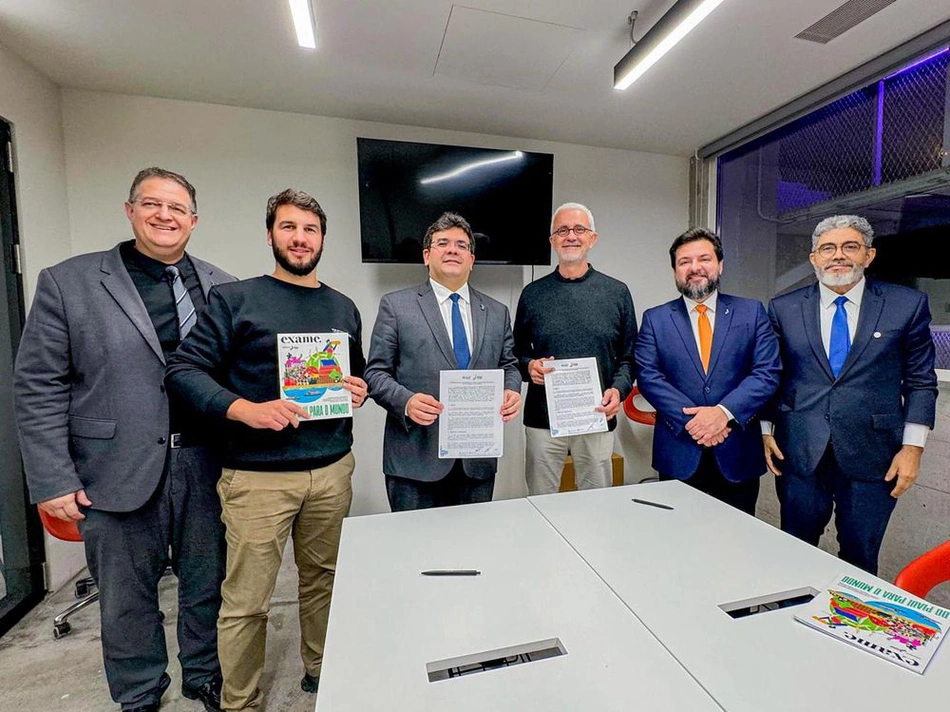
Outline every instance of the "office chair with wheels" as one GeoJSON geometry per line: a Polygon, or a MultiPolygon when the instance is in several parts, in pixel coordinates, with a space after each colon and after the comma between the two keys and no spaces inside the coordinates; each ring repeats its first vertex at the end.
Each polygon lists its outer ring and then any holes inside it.
{"type": "Polygon", "coordinates": [[[930,591],[939,584],[950,581],[950,539],[942,544],[916,558],[901,570],[895,579],[895,585],[920,598],[925,598],[930,591]]]}
{"type": "MultiPolygon", "coordinates": [[[[71,626],[68,620],[70,616],[82,609],[98,601],[99,594],[94,581],[90,576],[77,581],[75,585],[75,595],[78,600],[55,617],[53,633],[55,639],[59,639],[71,633],[71,626]]],[[[63,520],[52,516],[41,510],[38,510],[43,526],[50,535],[63,541],[80,542],[82,538],[75,522],[63,520]]]]}

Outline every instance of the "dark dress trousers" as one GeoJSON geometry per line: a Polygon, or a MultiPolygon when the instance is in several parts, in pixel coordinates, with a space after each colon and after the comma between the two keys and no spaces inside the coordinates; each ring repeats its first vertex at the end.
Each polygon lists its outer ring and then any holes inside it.
{"type": "Polygon", "coordinates": [[[781,527],[786,531],[816,545],[835,508],[841,559],[876,574],[879,549],[896,500],[890,495],[895,483],[883,480],[894,456],[901,447],[905,422],[934,426],[937,383],[934,367],[935,351],[929,328],[931,318],[925,293],[867,278],[854,339],[838,377],[834,378],[821,336],[819,286],[814,284],[772,299],[768,313],[779,340],[783,368],[778,391],[769,411],[777,444],[785,456],[776,484],[781,504],[781,527]]]}
{"type": "MultiPolygon", "coordinates": [[[[197,686],[218,674],[215,627],[224,567],[223,534],[215,486],[220,470],[208,449],[177,440],[172,448],[168,402],[163,385],[165,355],[150,314],[125,265],[120,245],[109,251],[78,256],[41,271],[17,357],[14,380],[15,407],[22,451],[32,502],[41,502],[83,489],[92,503],[79,524],[91,573],[99,586],[105,671],[113,699],[126,708],[157,702],[168,683],[166,648],[157,595],[158,581],[169,562],[179,578],[178,636],[184,683],[197,686]]],[[[216,283],[231,281],[235,278],[204,261],[190,258],[204,295],[216,283]]]]}

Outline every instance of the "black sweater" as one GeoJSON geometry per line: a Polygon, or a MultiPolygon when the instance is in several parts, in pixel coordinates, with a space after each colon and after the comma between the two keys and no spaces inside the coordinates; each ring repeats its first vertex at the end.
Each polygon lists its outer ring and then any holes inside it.
{"type": "MultiPolygon", "coordinates": [[[[523,420],[525,426],[548,429],[549,424],[544,386],[531,383],[527,365],[531,360],[551,356],[560,359],[596,357],[603,389],[617,388],[623,400],[633,387],[633,355],[638,331],[632,298],[626,284],[596,271],[591,265],[582,278],[565,279],[557,269],[526,286],[521,295],[517,309],[514,328],[514,352],[523,378],[528,384],[523,420]]],[[[617,418],[608,421],[609,430],[615,429],[617,418]]]]}
{"type": "Polygon", "coordinates": [[[319,288],[302,287],[266,276],[256,278],[214,287],[209,294],[207,306],[186,339],[168,361],[166,384],[171,394],[201,414],[209,416],[221,448],[220,458],[225,467],[261,471],[285,471],[323,467],[343,457],[352,447],[352,418],[302,421],[297,429],[289,426],[280,431],[257,429],[226,419],[227,410],[239,397],[257,403],[279,399],[277,333],[315,333],[338,331],[349,335],[350,373],[361,378],[366,364],[361,343],[361,316],[352,300],[323,283],[319,288]]]}

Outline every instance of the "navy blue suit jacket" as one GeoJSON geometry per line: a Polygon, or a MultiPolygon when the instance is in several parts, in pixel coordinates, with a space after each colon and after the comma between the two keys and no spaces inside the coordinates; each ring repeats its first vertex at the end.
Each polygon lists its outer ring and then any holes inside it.
{"type": "Polygon", "coordinates": [[[693,416],[683,414],[683,407],[724,405],[736,419],[731,435],[713,450],[721,472],[730,481],[739,482],[762,476],[766,469],[757,414],[771,399],[778,385],[780,366],[777,341],[762,304],[754,300],[719,294],[708,374],[704,372],[684,300],[680,298],[645,311],[636,348],[637,380],[641,392],[658,412],[653,442],[653,467],[662,474],[680,479],[691,477],[698,467],[702,450],[684,427],[693,416]]]}
{"type": "Polygon", "coordinates": [[[837,379],[833,377],[821,337],[819,316],[820,298],[817,283],[772,299],[768,313],[779,339],[783,369],[779,390],[768,414],[775,424],[775,438],[786,459],[780,464],[783,474],[811,477],[830,440],[834,443],[835,457],[842,472],[851,479],[869,481],[883,479],[896,452],[902,447],[904,422],[934,426],[937,383],[934,367],[935,351],[929,328],[931,318],[926,295],[916,290],[867,279],[852,347],[837,379]]]}

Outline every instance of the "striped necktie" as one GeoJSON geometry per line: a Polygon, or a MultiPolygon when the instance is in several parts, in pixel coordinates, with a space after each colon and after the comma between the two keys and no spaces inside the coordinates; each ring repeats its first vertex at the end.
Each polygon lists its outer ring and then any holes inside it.
{"type": "Polygon", "coordinates": [[[180,338],[184,339],[196,322],[196,311],[192,300],[183,282],[179,269],[175,266],[167,266],[164,273],[171,286],[175,302],[180,338]]]}

